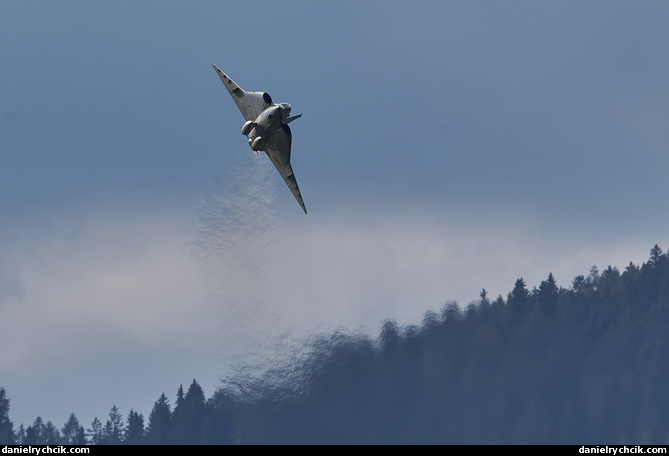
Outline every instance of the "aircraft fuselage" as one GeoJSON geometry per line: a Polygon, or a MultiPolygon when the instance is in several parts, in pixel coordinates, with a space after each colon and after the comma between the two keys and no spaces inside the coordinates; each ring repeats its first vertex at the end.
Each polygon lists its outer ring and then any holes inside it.
{"type": "Polygon", "coordinates": [[[249,145],[254,151],[265,150],[266,143],[270,136],[280,129],[285,128],[284,123],[288,123],[298,117],[290,118],[289,115],[292,107],[287,103],[283,103],[276,105],[272,105],[263,110],[253,123],[253,128],[249,134],[249,145]]]}
{"type": "Polygon", "coordinates": [[[281,128],[283,119],[280,106],[276,105],[267,108],[259,115],[255,122],[255,126],[251,133],[250,137],[255,137],[260,136],[266,139],[270,134],[281,128]]]}

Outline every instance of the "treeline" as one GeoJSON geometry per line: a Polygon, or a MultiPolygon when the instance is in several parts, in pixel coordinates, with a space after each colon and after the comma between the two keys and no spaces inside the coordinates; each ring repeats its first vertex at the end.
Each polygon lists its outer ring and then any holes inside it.
{"type": "Polygon", "coordinates": [[[207,400],[195,380],[185,394],[180,386],[173,410],[164,394],[156,401],[145,428],[143,416],[132,410],[125,421],[114,406],[105,424],[96,419],[85,432],[73,415],[60,430],[38,418],[29,428],[14,430],[9,417],[9,401],[0,388],[0,442],[45,443],[51,438],[67,443],[81,441],[98,444],[131,443],[186,443],[190,444],[273,443],[576,444],[669,444],[669,255],[655,245],[648,261],[639,266],[631,263],[622,271],[610,266],[601,272],[594,266],[587,275],[578,275],[568,288],[559,287],[552,274],[536,288],[528,289],[522,278],[517,280],[511,293],[491,300],[484,289],[479,299],[462,309],[449,302],[440,313],[427,312],[421,325],[402,326],[386,321],[377,340],[363,334],[336,333],[313,338],[309,357],[252,379],[230,379],[207,400]]]}
{"type": "Polygon", "coordinates": [[[195,379],[185,395],[182,386],[178,389],[176,402],[173,410],[164,392],[155,403],[145,427],[143,415],[131,409],[125,420],[116,406],[112,407],[104,424],[96,417],[87,430],[79,422],[74,412],[60,430],[50,421],[45,423],[40,416],[27,428],[22,424],[14,431],[12,422],[9,418],[9,400],[4,389],[0,387],[0,444],[43,445],[69,444],[76,445],[111,445],[126,444],[130,445],[153,444],[198,444],[203,442],[202,425],[210,411],[203,390],[195,379]]]}

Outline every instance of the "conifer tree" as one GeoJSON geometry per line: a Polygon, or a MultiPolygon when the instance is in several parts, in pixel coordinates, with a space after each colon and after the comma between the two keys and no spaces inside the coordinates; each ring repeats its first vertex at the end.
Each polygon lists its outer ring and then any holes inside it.
{"type": "Polygon", "coordinates": [[[515,320],[525,317],[529,308],[529,292],[526,287],[524,280],[520,277],[515,283],[513,290],[507,295],[507,304],[512,316],[515,320]]]}
{"type": "Polygon", "coordinates": [[[40,438],[41,444],[52,445],[61,444],[61,438],[59,430],[56,427],[50,420],[42,428],[42,432],[40,438]]]}
{"type": "Polygon", "coordinates": [[[649,263],[653,266],[655,266],[659,264],[661,260],[663,253],[661,248],[656,244],[655,245],[652,249],[651,248],[649,263]]]}
{"type": "Polygon", "coordinates": [[[15,437],[16,435],[15,442],[16,444],[23,445],[26,440],[26,430],[23,424],[20,424],[19,427],[16,432],[15,437]]]}
{"type": "Polygon", "coordinates": [[[127,424],[124,437],[124,444],[131,445],[139,445],[145,443],[145,438],[144,419],[142,414],[131,409],[127,419],[127,424]]]}
{"type": "Polygon", "coordinates": [[[187,427],[184,434],[184,444],[197,444],[201,443],[202,429],[202,424],[206,414],[206,402],[205,395],[201,387],[194,378],[184,398],[184,402],[186,413],[186,421],[187,427]]]}
{"type": "Polygon", "coordinates": [[[206,445],[220,445],[233,443],[232,433],[235,405],[234,401],[230,396],[227,391],[219,388],[207,402],[208,411],[203,423],[203,428],[202,443],[206,445]]]}
{"type": "Polygon", "coordinates": [[[484,312],[486,312],[490,309],[491,305],[491,304],[487,296],[487,292],[484,287],[480,293],[480,302],[479,304],[481,308],[484,312]]]}
{"type": "Polygon", "coordinates": [[[0,444],[6,445],[15,443],[15,439],[12,421],[9,418],[10,401],[8,399],[4,388],[0,388],[0,444]]]}
{"type": "Polygon", "coordinates": [[[146,438],[148,444],[171,444],[172,418],[171,408],[168,400],[164,393],[163,393],[155,404],[149,416],[146,438]]]}
{"type": "Polygon", "coordinates": [[[172,439],[173,443],[180,444],[183,442],[187,426],[186,419],[187,421],[187,415],[185,401],[185,396],[182,384],[180,384],[177,392],[177,396],[174,408],[172,414],[172,439]]]}
{"type": "Polygon", "coordinates": [[[47,443],[42,440],[45,433],[43,429],[45,425],[41,417],[38,416],[33,423],[26,430],[26,444],[31,445],[43,445],[47,443]]]}
{"type": "Polygon", "coordinates": [[[91,425],[91,427],[88,431],[88,436],[90,437],[91,441],[94,445],[100,445],[104,444],[104,435],[103,430],[104,432],[103,426],[99,419],[95,417],[91,425]]]}
{"type": "Polygon", "coordinates": [[[84,427],[80,425],[80,424],[74,413],[71,413],[67,421],[61,429],[62,443],[68,445],[83,445],[87,444],[87,441],[84,427]]]}
{"type": "Polygon", "coordinates": [[[180,386],[177,395],[177,404],[174,409],[173,416],[174,443],[181,444],[199,444],[202,440],[202,423],[206,414],[205,396],[202,389],[195,379],[194,379],[189,388],[188,392],[184,396],[182,386],[180,386]]]}
{"type": "Polygon", "coordinates": [[[181,409],[184,405],[185,398],[184,397],[184,392],[182,384],[180,384],[177,393],[177,398],[175,404],[173,415],[177,414],[177,410],[181,409]]]}
{"type": "Polygon", "coordinates": [[[550,272],[547,281],[542,281],[539,287],[537,297],[539,301],[538,305],[541,311],[550,314],[554,313],[557,307],[559,290],[553,275],[550,272]]]}
{"type": "Polygon", "coordinates": [[[110,411],[109,416],[109,420],[106,421],[104,436],[104,444],[116,445],[121,444],[124,432],[123,418],[118,410],[117,406],[114,405],[110,411]]]}

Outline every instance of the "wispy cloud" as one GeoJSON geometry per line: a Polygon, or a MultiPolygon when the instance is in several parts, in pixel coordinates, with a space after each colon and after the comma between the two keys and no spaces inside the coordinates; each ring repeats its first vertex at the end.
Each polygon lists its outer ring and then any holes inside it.
{"type": "Polygon", "coordinates": [[[200,288],[200,281],[191,259],[186,256],[184,247],[186,232],[180,232],[178,220],[150,219],[140,216],[133,220],[118,220],[104,217],[79,228],[76,235],[53,236],[47,233],[41,240],[33,239],[14,245],[2,269],[11,270],[14,293],[5,296],[0,306],[0,364],[5,375],[29,374],[50,361],[57,362],[70,357],[87,356],[102,350],[113,350],[125,344],[129,338],[156,344],[170,338],[190,336],[194,331],[191,315],[193,296],[200,288]],[[113,336],[104,340],[94,336],[102,331],[113,336]]]}

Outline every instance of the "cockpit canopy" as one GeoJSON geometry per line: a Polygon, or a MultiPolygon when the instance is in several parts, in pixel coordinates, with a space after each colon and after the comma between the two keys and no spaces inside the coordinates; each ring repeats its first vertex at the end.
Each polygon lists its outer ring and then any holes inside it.
{"type": "Polygon", "coordinates": [[[284,121],[284,123],[289,116],[291,111],[291,105],[288,103],[283,102],[285,103],[281,103],[278,105],[281,109],[283,121],[284,121]]]}

